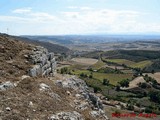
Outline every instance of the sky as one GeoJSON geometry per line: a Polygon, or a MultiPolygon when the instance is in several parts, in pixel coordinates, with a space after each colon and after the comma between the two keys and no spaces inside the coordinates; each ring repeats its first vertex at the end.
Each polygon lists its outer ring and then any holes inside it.
{"type": "Polygon", "coordinates": [[[0,0],[0,33],[6,33],[14,35],[66,35],[71,34],[69,35],[88,34],[160,34],[160,0],[0,0]]]}

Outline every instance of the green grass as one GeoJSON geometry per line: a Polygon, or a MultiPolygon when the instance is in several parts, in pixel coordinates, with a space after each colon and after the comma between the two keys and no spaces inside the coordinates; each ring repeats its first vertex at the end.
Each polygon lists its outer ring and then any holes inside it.
{"type": "Polygon", "coordinates": [[[105,59],[106,61],[116,63],[121,65],[124,64],[130,67],[135,68],[139,68],[143,69],[144,68],[147,66],[151,65],[153,63],[149,60],[148,60],[137,62],[137,63],[129,60],[123,59],[105,59]]]}
{"type": "Polygon", "coordinates": [[[104,78],[108,79],[110,83],[110,84],[115,85],[119,84],[117,83],[124,79],[128,79],[126,78],[131,79],[132,78],[132,74],[112,74],[108,73],[110,74],[106,73],[108,74],[104,73],[100,73],[94,72],[93,74],[93,78],[98,79],[102,81],[103,81],[104,78]]]}
{"type": "Polygon", "coordinates": [[[132,70],[126,69],[127,70],[123,69],[125,70],[120,70],[124,73],[134,73],[132,70]]]}
{"type": "Polygon", "coordinates": [[[73,73],[76,75],[81,75],[79,74],[84,73],[88,75],[91,73],[89,70],[75,70],[73,73]]]}
{"type": "Polygon", "coordinates": [[[89,66],[93,69],[96,69],[97,70],[103,67],[105,64],[103,61],[99,60],[98,62],[91,66],[89,66]]]}
{"type": "Polygon", "coordinates": [[[144,60],[146,61],[143,61],[130,65],[130,67],[135,68],[141,68],[142,69],[146,67],[147,66],[151,65],[153,63],[149,60],[144,60]]]}
{"type": "Polygon", "coordinates": [[[100,89],[102,94],[106,96],[108,98],[114,99],[117,100],[117,99],[120,100],[127,101],[130,99],[126,96],[130,95],[134,95],[136,94],[126,92],[124,91],[119,91],[117,92],[114,87],[110,85],[108,86],[103,85],[101,80],[94,79],[82,78],[87,84],[89,86],[93,88],[95,88],[95,87],[100,89]],[[119,96],[118,98],[116,97],[119,96]]]}
{"type": "MultiPolygon", "coordinates": [[[[119,84],[117,83],[124,79],[128,79],[126,78],[131,79],[133,74],[118,74],[108,73],[104,73],[92,72],[93,76],[93,78],[101,81],[102,82],[104,78],[108,79],[110,82],[110,84],[115,85],[119,84]]],[[[79,75],[82,73],[84,73],[88,75],[88,76],[92,73],[90,71],[86,70],[77,70],[73,72],[74,74],[79,75]]]]}
{"type": "Polygon", "coordinates": [[[81,70],[89,68],[88,67],[88,65],[74,64],[76,65],[72,65],[69,67],[68,68],[76,70],[81,70]]]}
{"type": "Polygon", "coordinates": [[[106,61],[116,63],[121,65],[124,64],[128,66],[136,63],[134,62],[129,60],[123,59],[105,59],[106,61]]]}

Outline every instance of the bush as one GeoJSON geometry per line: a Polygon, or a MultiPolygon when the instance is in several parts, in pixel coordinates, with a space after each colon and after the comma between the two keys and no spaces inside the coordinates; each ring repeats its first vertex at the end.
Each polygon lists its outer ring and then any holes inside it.
{"type": "Polygon", "coordinates": [[[139,83],[138,86],[145,89],[146,87],[147,89],[147,84],[145,83],[139,83]]]}
{"type": "Polygon", "coordinates": [[[127,104],[127,109],[130,110],[134,110],[134,106],[130,104],[127,104]]]}
{"type": "Polygon", "coordinates": [[[93,87],[94,93],[98,93],[96,92],[100,91],[102,90],[98,87],[93,87]]]}
{"type": "Polygon", "coordinates": [[[120,91],[120,87],[121,86],[117,85],[115,90],[118,91],[120,91]]]}
{"type": "Polygon", "coordinates": [[[160,101],[160,92],[158,91],[150,91],[149,94],[150,99],[155,102],[159,103],[160,101]]]}
{"type": "Polygon", "coordinates": [[[82,73],[81,72],[80,77],[84,77],[84,78],[88,77],[87,74],[82,73]]]}
{"type": "Polygon", "coordinates": [[[103,79],[103,85],[108,85],[109,84],[109,80],[105,79],[103,79]]]}
{"type": "Polygon", "coordinates": [[[123,87],[129,87],[129,80],[127,79],[125,79],[119,82],[119,84],[123,87]]]}
{"type": "Polygon", "coordinates": [[[152,109],[150,107],[146,107],[145,109],[145,113],[152,113],[152,109]]]}

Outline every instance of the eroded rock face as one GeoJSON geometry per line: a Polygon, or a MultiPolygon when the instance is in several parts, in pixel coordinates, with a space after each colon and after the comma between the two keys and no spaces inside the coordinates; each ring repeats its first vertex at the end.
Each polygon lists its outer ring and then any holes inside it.
{"type": "Polygon", "coordinates": [[[29,75],[32,77],[34,77],[38,75],[43,75],[41,76],[50,75],[54,75],[54,74],[56,70],[56,62],[54,57],[54,53],[48,53],[48,50],[40,46],[36,46],[33,50],[31,54],[28,57],[29,61],[33,64],[33,66],[29,71],[29,75]]]}
{"type": "Polygon", "coordinates": [[[62,112],[55,114],[50,117],[50,120],[84,120],[81,114],[75,111],[71,112],[62,112]]]}

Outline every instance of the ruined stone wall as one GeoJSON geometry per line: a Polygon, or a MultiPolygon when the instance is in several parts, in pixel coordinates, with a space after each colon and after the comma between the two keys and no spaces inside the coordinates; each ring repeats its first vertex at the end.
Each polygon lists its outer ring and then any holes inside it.
{"type": "Polygon", "coordinates": [[[48,50],[40,46],[36,46],[32,51],[33,52],[29,54],[28,58],[29,60],[33,65],[32,67],[28,72],[31,77],[34,77],[39,75],[46,76],[50,75],[52,76],[55,74],[56,70],[56,63],[54,55],[54,53],[49,53],[48,50]]]}

